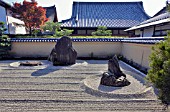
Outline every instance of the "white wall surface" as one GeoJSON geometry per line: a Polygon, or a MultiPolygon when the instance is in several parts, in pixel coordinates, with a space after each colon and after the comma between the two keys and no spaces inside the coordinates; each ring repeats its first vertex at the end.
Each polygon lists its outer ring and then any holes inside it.
{"type": "Polygon", "coordinates": [[[145,28],[144,31],[143,37],[152,37],[153,35],[154,27],[150,27],[152,28],[145,28]]]}
{"type": "MultiPolygon", "coordinates": [[[[93,56],[96,57],[105,57],[112,56],[115,54],[120,54],[127,58],[127,59],[132,60],[137,63],[147,68],[149,68],[149,63],[148,59],[151,52],[151,47],[154,45],[148,44],[140,44],[130,43],[112,42],[73,42],[73,46],[76,51],[77,51],[78,55],[78,57],[91,57],[92,52],[93,54],[93,56]]],[[[51,51],[55,45],[57,43],[53,42],[12,42],[12,48],[11,53],[16,57],[48,57],[51,51]]]]}

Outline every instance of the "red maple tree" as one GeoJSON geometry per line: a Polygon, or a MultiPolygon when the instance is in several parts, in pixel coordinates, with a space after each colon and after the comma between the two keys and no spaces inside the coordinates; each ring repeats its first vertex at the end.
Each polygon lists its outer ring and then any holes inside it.
{"type": "Polygon", "coordinates": [[[46,17],[46,9],[42,8],[44,7],[38,6],[37,7],[38,3],[34,0],[31,0],[31,2],[29,2],[25,0],[24,0],[22,4],[21,3],[17,3],[17,2],[13,4],[15,9],[16,9],[14,14],[15,16],[16,17],[17,17],[24,21],[27,28],[29,28],[30,33],[31,35],[31,32],[33,29],[40,28],[40,26],[44,25],[44,23],[49,19],[47,18],[46,17]]]}

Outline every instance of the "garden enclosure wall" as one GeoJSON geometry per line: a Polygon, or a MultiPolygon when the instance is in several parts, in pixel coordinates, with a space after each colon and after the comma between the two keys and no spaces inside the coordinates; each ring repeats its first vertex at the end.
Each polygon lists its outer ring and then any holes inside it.
{"type": "MultiPolygon", "coordinates": [[[[78,53],[78,57],[90,57],[105,58],[113,56],[115,54],[119,55],[123,55],[125,57],[129,60],[131,60],[140,65],[144,67],[149,68],[149,63],[148,59],[150,54],[151,54],[151,49],[154,44],[159,41],[163,39],[164,38],[128,38],[126,39],[120,38],[106,39],[103,38],[99,39],[72,39],[73,41],[73,46],[77,52],[78,53]]],[[[12,47],[11,54],[15,57],[21,58],[24,57],[48,57],[51,51],[55,45],[57,41],[57,39],[35,39],[37,38],[31,39],[26,39],[22,38],[24,39],[12,39],[12,47]]]]}

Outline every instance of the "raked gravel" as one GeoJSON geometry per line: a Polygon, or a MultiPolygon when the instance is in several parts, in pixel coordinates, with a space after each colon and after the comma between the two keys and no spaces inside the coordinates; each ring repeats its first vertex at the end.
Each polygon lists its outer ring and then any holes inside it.
{"type": "Polygon", "coordinates": [[[67,111],[71,112],[78,111],[85,112],[100,111],[104,112],[108,111],[117,112],[166,112],[166,108],[157,98],[153,91],[153,88],[146,86],[144,78],[141,74],[132,69],[121,61],[120,64],[122,70],[127,76],[131,83],[128,87],[118,88],[103,87],[99,85],[100,77],[99,77],[103,72],[107,71],[107,60],[77,60],[76,64],[69,66],[61,66],[53,67],[52,64],[45,60],[41,61],[43,62],[43,66],[33,67],[25,67],[13,66],[20,61],[15,60],[15,61],[10,60],[8,61],[0,61],[0,112],[52,112],[61,111],[59,112],[67,111]],[[136,94],[137,97],[128,96],[129,95],[136,94]],[[126,95],[126,97],[123,96],[126,95]]]}

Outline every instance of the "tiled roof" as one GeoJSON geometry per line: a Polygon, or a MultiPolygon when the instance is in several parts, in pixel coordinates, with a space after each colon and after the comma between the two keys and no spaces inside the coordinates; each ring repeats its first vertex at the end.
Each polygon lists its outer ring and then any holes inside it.
{"type": "Polygon", "coordinates": [[[62,27],[92,27],[105,26],[111,28],[128,28],[138,24],[144,21],[145,20],[149,19],[149,17],[146,13],[143,8],[143,3],[141,2],[73,2],[73,7],[72,16],[70,19],[62,21],[62,27]]]}
{"type": "Polygon", "coordinates": [[[161,20],[165,19],[170,18],[170,13],[169,12],[165,12],[167,13],[164,13],[149,19],[141,23],[140,24],[140,25],[149,23],[161,20]]]}
{"type": "Polygon", "coordinates": [[[161,14],[157,16],[151,18],[141,23],[140,24],[130,28],[124,31],[128,31],[142,28],[146,27],[160,24],[170,22],[170,18],[169,20],[170,16],[170,12],[166,12],[166,13],[161,14]]]}
{"type": "MultiPolygon", "coordinates": [[[[165,37],[148,37],[144,38],[145,37],[141,38],[73,38],[72,41],[75,42],[120,42],[129,43],[144,44],[154,44],[159,42],[165,39],[163,38],[165,37]]],[[[13,38],[12,37],[11,42],[56,42],[60,39],[48,38],[13,38]]]]}
{"type": "Polygon", "coordinates": [[[48,7],[42,7],[46,9],[46,17],[50,19],[50,21],[57,22],[58,22],[57,13],[55,5],[54,6],[48,7]]]}

